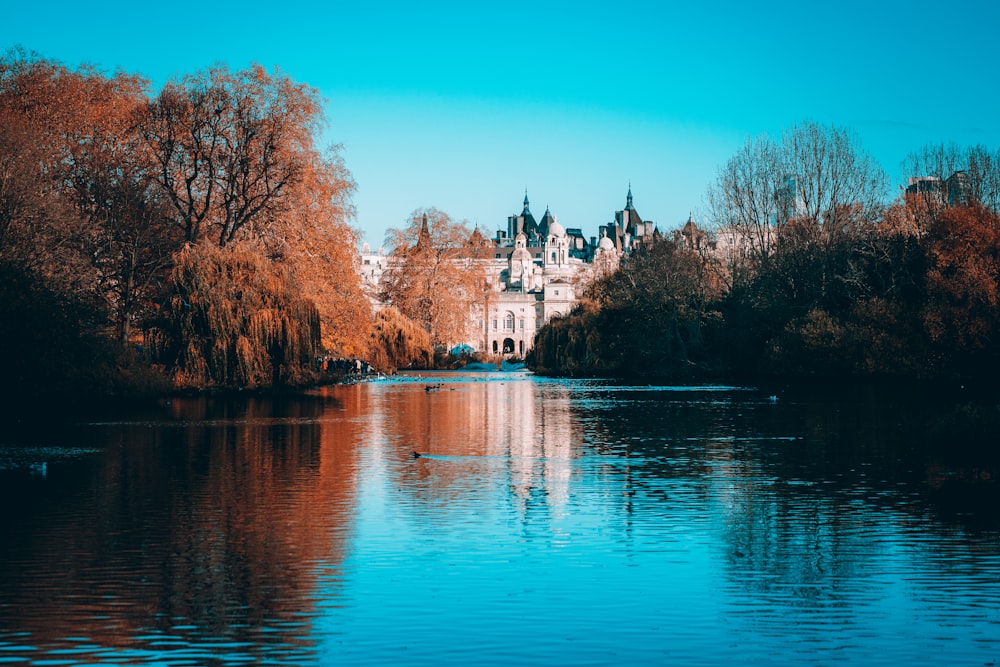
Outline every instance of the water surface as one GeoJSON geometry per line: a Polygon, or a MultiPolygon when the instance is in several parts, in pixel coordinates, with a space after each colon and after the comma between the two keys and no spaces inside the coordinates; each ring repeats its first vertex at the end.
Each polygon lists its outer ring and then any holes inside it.
{"type": "Polygon", "coordinates": [[[145,412],[63,426],[39,423],[0,436],[0,664],[145,664],[572,665],[785,663],[789,664],[988,665],[1000,660],[1000,507],[995,447],[987,434],[952,429],[948,409],[877,391],[864,395],[735,387],[644,387],[597,381],[539,379],[523,373],[435,374],[327,388],[296,397],[204,397],[171,400],[145,412]]]}

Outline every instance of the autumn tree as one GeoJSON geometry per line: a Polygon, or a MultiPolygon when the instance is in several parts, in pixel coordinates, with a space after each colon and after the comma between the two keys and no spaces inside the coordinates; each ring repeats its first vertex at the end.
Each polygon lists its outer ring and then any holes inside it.
{"type": "Polygon", "coordinates": [[[256,67],[235,74],[222,66],[169,83],[153,101],[148,98],[145,79],[120,72],[108,77],[90,66],[73,70],[20,50],[0,59],[0,263],[16,279],[34,283],[67,313],[79,314],[78,330],[129,342],[137,325],[145,326],[164,299],[167,303],[152,338],[157,360],[176,365],[182,382],[248,386],[300,380],[301,351],[319,351],[319,336],[300,336],[316,305],[333,351],[357,355],[367,350],[371,316],[353,266],[356,235],[350,227],[352,181],[335,148],[321,154],[313,140],[323,120],[316,91],[256,67]],[[216,305],[197,321],[223,327],[213,334],[188,321],[172,296],[183,293],[182,302],[216,305]],[[242,276],[251,281],[243,289],[216,289],[211,276],[242,276]],[[228,351],[195,353],[213,335],[228,351]],[[241,255],[212,255],[202,245],[240,249],[241,255]],[[266,289],[252,277],[266,273],[276,276],[266,289]],[[234,334],[226,325],[247,328],[234,334]]]}
{"type": "Polygon", "coordinates": [[[807,122],[789,128],[776,143],[766,136],[750,141],[723,168],[708,194],[710,216],[715,225],[720,248],[731,247],[735,252],[729,263],[733,286],[725,305],[727,341],[723,348],[731,367],[751,371],[769,354],[792,348],[803,348],[806,337],[813,348],[837,337],[819,331],[843,332],[839,319],[856,301],[872,295],[867,283],[872,265],[869,259],[892,249],[878,243],[872,231],[882,216],[887,181],[882,170],[863,150],[855,135],[846,129],[807,122]],[[858,250],[867,242],[870,246],[868,257],[858,250]]]}
{"type": "Polygon", "coordinates": [[[431,367],[434,354],[429,334],[423,327],[391,306],[385,306],[376,314],[374,324],[371,329],[369,360],[373,366],[383,372],[391,373],[401,368],[412,368],[425,369],[431,367]]]}
{"type": "MultiPolygon", "coordinates": [[[[136,155],[127,150],[133,111],[144,104],[142,79],[120,73],[111,78],[88,66],[74,70],[18,49],[0,58],[0,269],[4,277],[0,298],[5,324],[0,330],[0,345],[18,362],[10,365],[9,379],[25,397],[35,391],[76,396],[143,389],[133,381],[141,364],[107,336],[117,326],[120,339],[128,336],[125,327],[138,302],[153,302],[153,291],[143,289],[142,280],[128,285],[122,274],[121,230],[128,220],[135,220],[132,207],[148,205],[140,193],[123,194],[123,181],[130,180],[142,190],[141,177],[133,179],[133,170],[119,160],[136,155]]],[[[133,247],[137,254],[144,241],[137,240],[133,247]]]]}
{"type": "Polygon", "coordinates": [[[94,275],[89,259],[87,243],[92,230],[82,224],[75,206],[74,195],[66,180],[66,164],[70,157],[70,134],[88,112],[82,91],[82,75],[23,51],[13,51],[0,61],[0,170],[0,259],[16,264],[57,292],[93,300],[94,275]]]}
{"type": "Polygon", "coordinates": [[[782,251],[799,254],[811,253],[820,261],[818,286],[822,294],[834,278],[832,274],[837,255],[856,231],[879,218],[886,188],[886,179],[882,170],[861,147],[855,135],[846,129],[809,122],[791,127],[777,143],[766,135],[748,141],[723,167],[707,193],[710,215],[722,247],[730,250],[729,265],[735,286],[745,284],[758,271],[767,271],[775,254],[782,251]]]}
{"type": "Polygon", "coordinates": [[[353,212],[349,199],[355,184],[334,147],[324,154],[314,153],[308,162],[303,162],[301,178],[288,192],[289,210],[275,222],[263,242],[268,254],[277,261],[290,267],[303,293],[315,303],[319,311],[323,327],[323,345],[328,352],[345,357],[367,357],[373,314],[356,267],[358,233],[349,225],[353,212]]]}
{"type": "Polygon", "coordinates": [[[189,243],[208,237],[222,248],[241,236],[264,236],[271,232],[275,220],[286,213],[291,202],[290,192],[301,180],[314,151],[313,137],[322,117],[317,92],[277,72],[269,73],[258,65],[237,73],[221,66],[168,83],[152,103],[142,131],[156,163],[156,181],[173,207],[173,219],[189,243]]]}
{"type": "Polygon", "coordinates": [[[674,235],[630,256],[618,271],[618,275],[595,284],[592,294],[602,305],[602,318],[618,333],[613,337],[606,332],[601,337],[606,341],[617,339],[616,349],[621,356],[620,366],[634,373],[666,372],[670,374],[686,374],[695,367],[705,368],[705,335],[719,317],[716,308],[723,291],[716,272],[711,269],[711,258],[697,248],[691,247],[681,235],[674,235]]]}
{"type": "Polygon", "coordinates": [[[786,190],[783,195],[791,212],[789,217],[801,218],[818,227],[825,243],[832,244],[864,223],[876,220],[881,212],[887,187],[886,177],[881,167],[864,151],[856,135],[849,130],[835,126],[823,127],[812,121],[794,126],[783,134],[781,146],[782,168],[787,180],[786,190]]]}
{"type": "Polygon", "coordinates": [[[387,246],[391,249],[390,260],[383,277],[381,299],[424,328],[435,346],[447,348],[469,339],[472,308],[482,294],[482,272],[473,261],[469,245],[472,232],[464,222],[455,222],[446,214],[433,208],[415,210],[404,229],[390,229],[387,235],[387,246]]]}
{"type": "Polygon", "coordinates": [[[89,73],[78,81],[87,111],[66,132],[68,152],[63,161],[66,182],[72,190],[75,204],[88,234],[89,255],[96,270],[97,288],[107,304],[119,342],[129,342],[136,319],[151,315],[163,287],[173,252],[180,248],[180,234],[168,224],[170,212],[167,201],[153,180],[153,161],[139,130],[147,111],[144,80],[120,73],[110,78],[94,73],[89,73]]]}
{"type": "Polygon", "coordinates": [[[54,227],[68,226],[72,209],[59,184],[50,178],[46,170],[46,154],[37,132],[28,119],[8,106],[10,98],[0,94],[0,261],[36,266],[44,260],[46,250],[57,250],[58,246],[45,243],[46,238],[56,239],[54,227]]]}
{"type": "Polygon", "coordinates": [[[842,295],[844,272],[848,270],[850,247],[866,227],[875,223],[882,213],[887,182],[883,171],[866,153],[853,133],[835,126],[825,127],[809,122],[792,127],[783,134],[781,147],[782,170],[786,177],[786,188],[782,195],[789,211],[788,220],[779,238],[778,252],[784,255],[782,264],[785,272],[775,277],[788,283],[798,283],[821,301],[842,295]],[[798,266],[805,270],[807,275],[797,271],[798,266]]]}
{"type": "Polygon", "coordinates": [[[3,118],[4,172],[2,201],[0,254],[17,255],[20,261],[58,290],[73,293],[91,303],[91,326],[102,326],[98,313],[106,313],[120,341],[128,340],[133,322],[152,306],[178,239],[164,226],[166,209],[150,181],[149,156],[136,129],[146,104],[144,79],[120,72],[110,77],[88,66],[73,71],[59,64],[16,51],[1,63],[0,114],[3,118]]]}
{"type": "Polygon", "coordinates": [[[995,362],[994,342],[1000,333],[1000,217],[990,209],[976,205],[948,208],[942,212],[928,231],[926,247],[928,262],[926,278],[927,300],[924,313],[924,321],[928,334],[945,358],[956,362],[962,371],[969,372],[977,363],[969,361],[988,351],[995,362]]]}
{"type": "Polygon", "coordinates": [[[313,140],[324,119],[316,90],[292,82],[285,76],[256,66],[235,74],[222,66],[169,83],[150,105],[142,132],[156,167],[154,180],[171,208],[170,219],[188,243],[209,242],[222,247],[247,242],[272,261],[282,264],[303,293],[317,306],[323,326],[324,345],[329,351],[344,355],[363,355],[367,350],[371,314],[354,267],[355,232],[350,228],[350,195],[355,187],[335,148],[321,153],[313,140]]]}
{"type": "Polygon", "coordinates": [[[320,320],[315,305],[300,294],[287,269],[267,259],[251,247],[218,247],[212,243],[191,244],[178,254],[171,276],[169,296],[160,322],[149,330],[146,340],[154,356],[173,370],[175,387],[254,387],[302,384],[314,380],[313,364],[320,350],[320,320]]]}
{"type": "Polygon", "coordinates": [[[92,260],[98,268],[99,286],[109,306],[118,341],[126,344],[132,337],[134,326],[154,314],[166,283],[174,254],[180,246],[180,237],[176,229],[167,222],[167,205],[158,191],[151,187],[145,177],[145,167],[135,163],[132,153],[117,163],[117,168],[96,175],[91,184],[91,194],[100,195],[93,213],[100,221],[93,242],[94,249],[92,260]]]}

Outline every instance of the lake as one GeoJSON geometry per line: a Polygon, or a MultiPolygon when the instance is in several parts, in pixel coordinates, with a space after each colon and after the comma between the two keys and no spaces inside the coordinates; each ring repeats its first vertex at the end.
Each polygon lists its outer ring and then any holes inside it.
{"type": "Polygon", "coordinates": [[[52,665],[328,665],[725,665],[750,663],[813,665],[992,665],[1000,661],[1000,490],[996,434],[963,426],[960,415],[980,409],[967,402],[931,401],[884,388],[865,391],[804,388],[630,386],[611,381],[542,379],[523,372],[408,375],[278,397],[240,395],[175,398],[147,409],[71,423],[24,420],[0,433],[0,663],[52,665]]]}

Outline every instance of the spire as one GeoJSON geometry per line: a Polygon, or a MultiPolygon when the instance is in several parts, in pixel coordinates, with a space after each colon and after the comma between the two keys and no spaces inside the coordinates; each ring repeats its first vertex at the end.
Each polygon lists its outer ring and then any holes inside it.
{"type": "Polygon", "coordinates": [[[548,235],[549,231],[549,227],[553,221],[553,217],[551,213],[548,205],[546,205],[545,212],[538,224],[537,230],[540,237],[544,237],[548,235]]]}
{"type": "Polygon", "coordinates": [[[529,213],[529,201],[526,187],[525,189],[525,195],[523,205],[524,206],[522,214],[526,214],[529,213]]]}
{"type": "Polygon", "coordinates": [[[421,226],[418,237],[417,242],[418,246],[424,243],[429,243],[430,237],[428,222],[428,218],[425,213],[422,217],[421,226]]]}
{"type": "Polygon", "coordinates": [[[633,198],[631,190],[631,184],[629,181],[629,187],[627,195],[627,200],[626,209],[631,210],[633,209],[633,201],[632,203],[633,198]]]}

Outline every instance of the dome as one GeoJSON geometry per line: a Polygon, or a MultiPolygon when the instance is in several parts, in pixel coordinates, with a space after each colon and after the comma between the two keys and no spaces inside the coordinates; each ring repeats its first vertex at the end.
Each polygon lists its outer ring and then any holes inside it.
{"type": "Polygon", "coordinates": [[[599,249],[603,251],[612,251],[615,249],[614,242],[605,234],[599,242],[599,249]]]}
{"type": "Polygon", "coordinates": [[[521,261],[526,260],[531,261],[532,257],[531,253],[526,248],[522,247],[518,247],[513,250],[510,257],[512,261],[521,261]]]}
{"type": "Polygon", "coordinates": [[[550,223],[548,231],[549,235],[558,238],[562,238],[566,236],[565,229],[553,218],[552,222],[550,223]]]}

